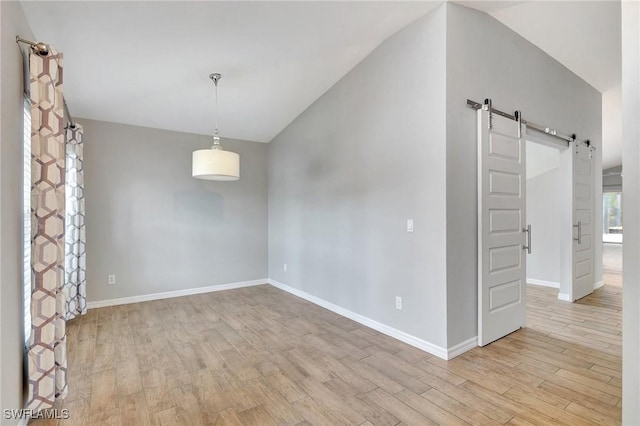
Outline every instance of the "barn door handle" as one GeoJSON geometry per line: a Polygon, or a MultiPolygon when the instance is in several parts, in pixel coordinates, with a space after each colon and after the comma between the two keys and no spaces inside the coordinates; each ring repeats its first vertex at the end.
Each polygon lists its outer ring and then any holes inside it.
{"type": "Polygon", "coordinates": [[[530,224],[525,228],[523,228],[523,233],[524,231],[527,235],[527,239],[526,237],[527,244],[522,246],[523,249],[526,249],[528,254],[531,254],[531,250],[532,245],[531,243],[532,239],[531,236],[531,232],[532,228],[530,224]]]}
{"type": "Polygon", "coordinates": [[[573,225],[575,229],[576,227],[577,229],[577,234],[578,234],[577,238],[574,238],[574,241],[577,241],[579,245],[582,244],[582,223],[581,221],[577,221],[579,222],[575,225],[573,225]]]}

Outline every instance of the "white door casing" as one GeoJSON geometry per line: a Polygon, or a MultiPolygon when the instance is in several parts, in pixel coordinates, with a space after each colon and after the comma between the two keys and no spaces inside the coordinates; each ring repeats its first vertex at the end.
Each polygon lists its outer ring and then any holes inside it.
{"type": "Polygon", "coordinates": [[[524,326],[526,321],[526,250],[530,245],[530,236],[526,224],[526,126],[516,121],[489,112],[490,107],[486,106],[478,110],[478,294],[478,345],[484,346],[524,326]]]}
{"type": "Polygon", "coordinates": [[[571,300],[575,301],[593,292],[594,286],[594,213],[593,208],[594,202],[593,198],[594,190],[593,186],[594,178],[594,162],[591,150],[587,145],[576,141],[572,148],[573,154],[573,217],[574,231],[572,261],[572,289],[571,300]]]}

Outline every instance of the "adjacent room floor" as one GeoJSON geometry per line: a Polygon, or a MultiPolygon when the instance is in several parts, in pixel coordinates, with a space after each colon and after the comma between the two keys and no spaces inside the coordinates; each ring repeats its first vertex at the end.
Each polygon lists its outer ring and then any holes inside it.
{"type": "MultiPolygon", "coordinates": [[[[90,310],[88,314],[68,325],[70,393],[63,406],[70,410],[71,419],[59,423],[65,425],[302,424],[466,424],[585,424],[619,424],[621,420],[621,292],[619,270],[605,267],[605,286],[574,304],[557,301],[557,290],[528,285],[528,327],[483,348],[477,348],[447,362],[360,325],[268,285],[172,299],[90,310]]],[[[607,250],[604,258],[616,259],[607,250]]]]}
{"type": "Polygon", "coordinates": [[[605,243],[603,246],[603,275],[606,284],[618,287],[622,287],[622,253],[623,245],[615,243],[605,243]]]}

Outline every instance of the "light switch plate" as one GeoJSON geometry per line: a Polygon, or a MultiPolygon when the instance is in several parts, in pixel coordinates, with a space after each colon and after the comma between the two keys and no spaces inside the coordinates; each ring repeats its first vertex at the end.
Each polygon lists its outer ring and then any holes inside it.
{"type": "Polygon", "coordinates": [[[414,232],[414,220],[412,219],[407,219],[407,232],[414,232]]]}

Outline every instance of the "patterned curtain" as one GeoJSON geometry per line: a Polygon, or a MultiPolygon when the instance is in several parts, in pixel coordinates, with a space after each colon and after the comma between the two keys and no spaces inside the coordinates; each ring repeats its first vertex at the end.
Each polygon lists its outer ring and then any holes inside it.
{"type": "Polygon", "coordinates": [[[65,307],[65,319],[69,320],[86,312],[86,251],[84,182],[83,175],[83,127],[76,123],[66,129],[66,176],[65,189],[66,193],[65,236],[65,279],[64,290],[66,302],[65,307]]]}
{"type": "Polygon", "coordinates": [[[67,393],[66,333],[65,329],[64,260],[65,170],[62,55],[52,49],[46,58],[30,53],[31,141],[31,220],[31,256],[32,284],[31,307],[31,334],[28,351],[28,397],[27,408],[35,411],[52,407],[56,399],[65,397],[67,393]]]}

